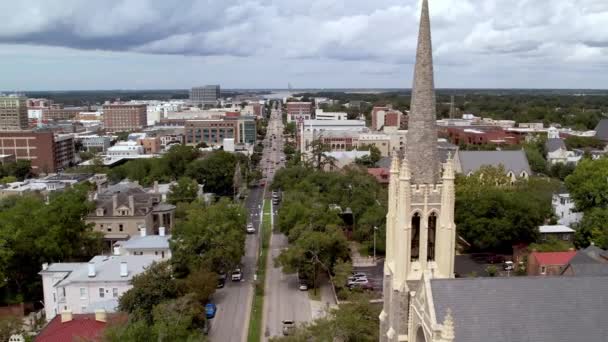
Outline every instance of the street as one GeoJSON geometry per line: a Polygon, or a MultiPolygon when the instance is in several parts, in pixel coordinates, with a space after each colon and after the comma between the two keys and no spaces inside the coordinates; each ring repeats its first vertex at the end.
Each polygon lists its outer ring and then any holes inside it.
{"type": "Polygon", "coordinates": [[[242,259],[243,282],[232,282],[229,278],[229,274],[224,288],[217,290],[213,297],[213,302],[217,304],[217,310],[216,316],[212,321],[209,336],[211,341],[240,342],[246,340],[247,330],[248,316],[250,312],[250,306],[253,293],[253,280],[256,264],[256,256],[258,252],[259,238],[259,222],[264,189],[260,187],[251,188],[245,203],[252,223],[256,229],[256,234],[248,235],[246,239],[245,251],[245,255],[242,259]]]}
{"type": "MultiPolygon", "coordinates": [[[[299,282],[296,274],[289,275],[283,274],[280,268],[274,267],[274,258],[278,256],[283,248],[287,248],[288,242],[286,236],[280,233],[273,233],[270,242],[270,257],[268,261],[265,289],[264,314],[264,341],[273,336],[282,336],[282,320],[292,320],[296,322],[303,322],[310,321],[312,317],[311,307],[307,292],[298,290],[299,282]]],[[[275,172],[275,164],[277,169],[284,166],[284,155],[283,126],[280,111],[273,111],[268,128],[268,136],[276,135],[276,139],[272,140],[272,151],[267,162],[270,166],[268,170],[268,179],[271,180],[275,172]]],[[[273,207],[273,215],[276,223],[277,208],[273,207]]]]}

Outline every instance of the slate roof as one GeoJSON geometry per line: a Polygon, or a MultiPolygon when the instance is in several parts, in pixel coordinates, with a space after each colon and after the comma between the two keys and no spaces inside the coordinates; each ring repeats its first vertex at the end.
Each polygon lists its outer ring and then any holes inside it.
{"type": "Polygon", "coordinates": [[[455,342],[569,342],[574,341],[597,342],[605,342],[608,335],[608,316],[605,311],[608,306],[608,277],[501,277],[499,278],[474,278],[436,279],[430,281],[437,321],[443,322],[448,308],[452,309],[455,325],[455,342]]]}
{"type": "Polygon", "coordinates": [[[126,241],[120,242],[122,248],[129,249],[169,249],[169,240],[171,239],[171,235],[159,236],[161,235],[149,235],[145,236],[134,236],[126,241]]]}
{"type": "Polygon", "coordinates": [[[83,263],[82,266],[73,271],[57,285],[65,286],[71,283],[104,282],[128,282],[133,276],[142,272],[157,259],[153,256],[148,256],[144,255],[136,256],[124,256],[95,256],[89,261],[95,264],[96,275],[93,277],[88,277],[88,263],[83,263]],[[128,274],[126,277],[120,277],[120,262],[127,262],[128,274]]]}
{"type": "Polygon", "coordinates": [[[602,119],[598,124],[595,129],[596,133],[596,138],[597,138],[604,141],[608,141],[608,119],[602,119]]]}
{"type": "Polygon", "coordinates": [[[483,166],[496,166],[503,165],[506,171],[513,171],[517,177],[524,171],[530,176],[532,173],[525,153],[523,150],[513,151],[465,151],[459,150],[457,159],[462,173],[466,174],[477,171],[483,166]]]}
{"type": "Polygon", "coordinates": [[[608,276],[608,259],[602,255],[606,253],[604,250],[592,245],[582,250],[579,250],[574,257],[570,260],[569,264],[562,273],[562,275],[579,276],[608,276]]]}
{"type": "Polygon", "coordinates": [[[545,143],[545,148],[547,152],[553,152],[562,149],[566,150],[567,149],[565,144],[563,140],[558,138],[550,138],[552,139],[547,139],[545,143]]]}

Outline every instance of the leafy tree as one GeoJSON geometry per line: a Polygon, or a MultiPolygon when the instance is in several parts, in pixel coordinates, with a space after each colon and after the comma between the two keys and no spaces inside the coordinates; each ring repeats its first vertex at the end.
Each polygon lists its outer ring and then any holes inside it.
{"type": "Polygon", "coordinates": [[[335,287],[342,287],[346,285],[349,277],[351,276],[353,269],[352,264],[338,259],[334,267],[334,275],[333,279],[335,287]]]}
{"type": "Polygon", "coordinates": [[[221,199],[220,201],[201,210],[193,209],[188,211],[186,219],[176,225],[172,237],[171,245],[172,251],[172,262],[177,272],[187,274],[190,267],[203,264],[209,265],[211,270],[217,272],[230,270],[239,264],[244,251],[245,235],[245,229],[247,214],[243,207],[236,205],[225,199],[221,199]]]}
{"type": "Polygon", "coordinates": [[[504,171],[496,168],[485,168],[470,177],[457,177],[455,220],[459,235],[472,244],[474,249],[481,250],[509,251],[515,243],[536,241],[538,237],[538,226],[544,223],[546,219],[552,217],[551,196],[560,184],[543,179],[518,182],[513,186],[504,184],[502,177],[504,171]]]}
{"type": "Polygon", "coordinates": [[[290,122],[292,123],[287,123],[284,127],[284,132],[282,132],[286,135],[295,136],[296,130],[296,123],[294,122],[290,122]]]}
{"type": "Polygon", "coordinates": [[[565,140],[566,147],[570,150],[573,149],[579,149],[590,148],[603,149],[605,145],[601,140],[595,137],[568,136],[565,140]]]}
{"type": "Polygon", "coordinates": [[[215,292],[217,284],[218,277],[217,273],[209,271],[207,267],[200,266],[190,271],[188,275],[182,282],[186,292],[191,294],[193,299],[199,302],[200,306],[206,304],[213,293],[215,292]]]}
{"type": "Polygon", "coordinates": [[[201,159],[192,162],[187,168],[186,173],[188,177],[195,179],[200,184],[204,184],[205,191],[215,193],[222,196],[226,195],[230,195],[234,192],[233,185],[233,180],[237,163],[237,159],[233,154],[222,151],[216,151],[201,159]]]}
{"type": "Polygon", "coordinates": [[[571,174],[573,173],[576,167],[576,165],[571,163],[558,163],[551,165],[549,169],[549,176],[557,178],[563,181],[571,174]]]}
{"type": "Polygon", "coordinates": [[[0,179],[0,184],[6,184],[16,182],[19,180],[14,176],[6,176],[0,179]]]}
{"type": "Polygon", "coordinates": [[[534,243],[529,246],[529,250],[535,250],[539,252],[558,252],[567,251],[573,246],[567,242],[553,238],[552,238],[540,243],[534,243]]]}
{"type": "Polygon", "coordinates": [[[0,318],[0,341],[8,341],[10,337],[14,334],[22,333],[24,331],[23,326],[21,319],[15,316],[5,316],[0,318]]]}
{"type": "Polygon", "coordinates": [[[144,272],[137,275],[132,278],[131,283],[133,287],[122,295],[119,300],[119,309],[128,313],[137,320],[142,320],[150,325],[153,320],[152,311],[154,307],[164,301],[176,298],[180,295],[182,291],[179,285],[174,279],[169,262],[166,262],[154,263],[144,272]]]}
{"type": "Polygon", "coordinates": [[[331,167],[335,165],[335,158],[329,156],[327,153],[331,151],[330,146],[318,138],[311,143],[311,160],[314,166],[318,170],[322,170],[326,165],[331,167]]]}
{"type": "Polygon", "coordinates": [[[17,160],[16,162],[8,163],[2,166],[2,170],[1,174],[5,176],[13,176],[17,178],[17,180],[22,181],[26,178],[31,175],[31,161],[27,160],[17,160]]]}
{"type": "Polygon", "coordinates": [[[100,252],[102,245],[102,235],[97,232],[93,232],[91,226],[85,223],[84,219],[92,207],[91,203],[87,201],[88,186],[84,185],[78,185],[72,188],[50,197],[48,205],[41,197],[36,195],[8,198],[0,201],[0,236],[0,241],[4,246],[4,253],[0,253],[0,269],[5,272],[9,288],[14,290],[26,299],[37,299],[39,295],[40,279],[38,273],[43,262],[64,261],[83,261],[100,252]]]}
{"type": "Polygon", "coordinates": [[[370,155],[361,157],[362,158],[358,158],[354,161],[358,164],[367,167],[375,167],[376,163],[381,159],[381,152],[376,146],[372,145],[368,145],[359,148],[360,151],[370,151],[370,155]]]}
{"type": "Polygon", "coordinates": [[[117,137],[117,140],[120,141],[124,141],[128,140],[128,136],[129,136],[131,132],[127,131],[123,131],[114,133],[117,137]]]}
{"type": "Polygon", "coordinates": [[[325,341],[364,342],[378,341],[379,321],[378,317],[379,315],[380,307],[371,305],[367,296],[358,296],[348,303],[340,304],[338,309],[334,309],[330,310],[327,316],[316,320],[309,324],[305,324],[299,327],[289,336],[275,338],[271,338],[270,341],[275,342],[325,341]]]}
{"type": "Polygon", "coordinates": [[[170,192],[167,197],[167,201],[172,204],[176,204],[180,202],[192,202],[197,198],[198,194],[198,183],[194,180],[190,178],[186,177],[181,177],[176,184],[171,185],[170,192]]]}
{"type": "Polygon", "coordinates": [[[547,167],[547,163],[544,157],[542,152],[540,150],[529,145],[525,145],[524,149],[531,168],[533,172],[538,173],[546,173],[547,167]]]}
{"type": "Polygon", "coordinates": [[[193,295],[187,295],[182,297],[162,303],[156,306],[153,311],[153,316],[154,322],[153,329],[156,334],[159,341],[185,341],[192,342],[205,340],[202,333],[202,329],[204,325],[204,315],[203,306],[197,301],[193,295]]]}
{"type": "Polygon", "coordinates": [[[608,249],[608,225],[605,223],[608,222],[608,208],[594,208],[585,212],[582,220],[578,228],[575,233],[575,238],[574,243],[579,248],[584,248],[590,245],[592,242],[599,247],[603,249],[608,249]]]}
{"type": "Polygon", "coordinates": [[[585,159],[581,160],[573,173],[566,178],[566,185],[576,205],[578,211],[586,211],[595,208],[606,208],[608,205],[608,158],[602,158],[597,160],[585,159]]]}

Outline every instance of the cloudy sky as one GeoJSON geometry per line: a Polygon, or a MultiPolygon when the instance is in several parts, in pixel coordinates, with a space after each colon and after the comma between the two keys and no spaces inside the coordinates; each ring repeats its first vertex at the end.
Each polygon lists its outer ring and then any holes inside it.
{"type": "MultiPolygon", "coordinates": [[[[288,81],[296,88],[367,88],[410,88],[420,4],[417,0],[48,0],[2,0],[0,4],[0,90],[122,89],[188,88],[195,85],[218,83],[227,88],[286,88],[288,81]]],[[[608,0],[430,0],[437,86],[455,88],[608,88],[608,0]]]]}

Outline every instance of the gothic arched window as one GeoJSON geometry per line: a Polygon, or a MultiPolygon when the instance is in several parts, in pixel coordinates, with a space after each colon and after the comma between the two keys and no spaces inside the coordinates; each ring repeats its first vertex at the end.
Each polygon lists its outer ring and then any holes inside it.
{"type": "Polygon", "coordinates": [[[427,256],[427,260],[431,261],[435,260],[435,248],[436,236],[437,216],[434,212],[428,217],[428,229],[427,256]]]}
{"type": "Polygon", "coordinates": [[[411,225],[412,229],[411,234],[411,260],[418,260],[419,256],[419,248],[420,232],[420,228],[421,218],[419,213],[415,213],[411,221],[411,225]]]}

